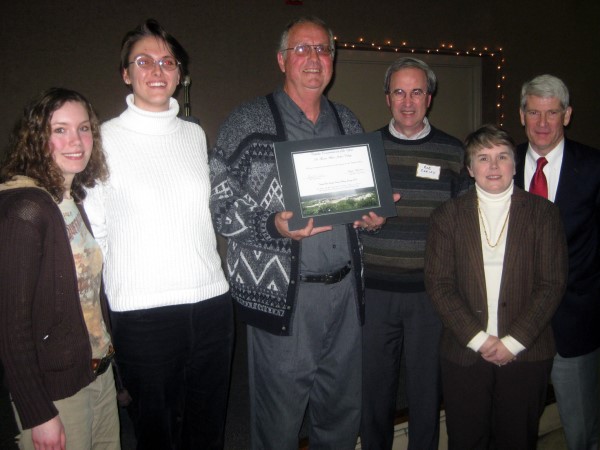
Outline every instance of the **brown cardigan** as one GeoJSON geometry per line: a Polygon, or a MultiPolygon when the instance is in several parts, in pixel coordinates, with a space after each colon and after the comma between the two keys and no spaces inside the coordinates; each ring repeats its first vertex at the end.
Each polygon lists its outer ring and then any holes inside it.
{"type": "MultiPolygon", "coordinates": [[[[567,273],[567,246],[558,208],[550,202],[515,187],[511,200],[510,215],[498,307],[498,327],[499,337],[510,335],[527,348],[516,357],[521,361],[538,361],[553,358],[555,351],[550,322],[565,290],[567,273]]],[[[477,333],[486,329],[488,320],[486,287],[475,188],[469,192],[440,206],[432,215],[426,248],[425,277],[427,291],[442,320],[444,327],[441,344],[441,356],[459,365],[472,365],[480,356],[466,345],[477,333]]]]}
{"type": "MultiPolygon", "coordinates": [[[[76,272],[73,257],[62,214],[51,196],[43,189],[26,187],[0,191],[0,356],[5,369],[5,380],[25,429],[41,424],[58,415],[52,401],[72,396],[95,379],[90,367],[91,349],[88,332],[81,309],[76,272]]],[[[104,322],[109,326],[106,298],[101,294],[104,322]]],[[[89,230],[89,224],[82,208],[78,205],[89,230]]]]}

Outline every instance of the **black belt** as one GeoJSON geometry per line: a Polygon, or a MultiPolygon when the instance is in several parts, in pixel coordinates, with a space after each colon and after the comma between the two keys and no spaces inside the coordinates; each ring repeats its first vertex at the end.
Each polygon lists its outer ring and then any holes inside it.
{"type": "Polygon", "coordinates": [[[348,264],[337,271],[326,274],[320,275],[300,275],[299,279],[304,282],[313,283],[334,284],[339,282],[344,279],[346,275],[350,272],[351,266],[348,264]]]}
{"type": "Polygon", "coordinates": [[[98,376],[104,373],[109,368],[113,358],[114,358],[115,352],[113,346],[109,344],[109,348],[105,356],[99,359],[91,359],[91,368],[95,375],[98,376]]]}

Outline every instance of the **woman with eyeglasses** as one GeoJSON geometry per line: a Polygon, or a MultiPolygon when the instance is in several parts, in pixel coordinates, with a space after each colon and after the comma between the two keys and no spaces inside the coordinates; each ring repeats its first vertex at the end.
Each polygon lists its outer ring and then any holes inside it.
{"type": "Polygon", "coordinates": [[[101,287],[103,255],[92,234],[82,204],[86,191],[108,175],[101,144],[99,124],[90,104],[80,93],[55,87],[44,93],[27,107],[13,135],[8,155],[0,171],[0,279],[0,356],[5,369],[5,377],[21,432],[18,445],[22,449],[119,449],[119,427],[114,378],[110,365],[114,353],[109,326],[107,302],[101,287]]]}
{"type": "Polygon", "coordinates": [[[127,109],[119,116],[102,125],[102,135],[111,175],[109,181],[90,190],[86,204],[92,227],[105,255],[104,279],[111,312],[114,339],[119,352],[117,358],[124,386],[133,398],[128,410],[134,426],[139,449],[194,448],[223,448],[225,417],[230,374],[233,336],[233,311],[228,285],[222,270],[208,205],[210,186],[205,134],[199,126],[178,118],[179,105],[172,96],[187,72],[188,57],[179,42],[155,21],[150,19],[125,35],[122,42],[120,68],[122,79],[133,91],[126,97],[127,109]]]}

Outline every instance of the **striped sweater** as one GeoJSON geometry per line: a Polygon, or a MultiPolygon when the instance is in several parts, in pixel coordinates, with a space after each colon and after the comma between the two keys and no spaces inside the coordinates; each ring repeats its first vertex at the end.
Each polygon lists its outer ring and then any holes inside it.
{"type": "Polygon", "coordinates": [[[399,139],[391,135],[387,125],[379,130],[382,134],[393,191],[401,193],[402,197],[396,205],[398,216],[387,220],[386,224],[378,234],[362,236],[364,251],[366,283],[367,288],[405,292],[421,292],[425,291],[423,279],[425,243],[428,230],[429,218],[434,209],[458,192],[464,153],[461,141],[433,127],[426,137],[416,140],[407,140],[399,139]],[[418,162],[441,167],[441,172],[438,180],[422,178],[416,176],[418,162]]]}

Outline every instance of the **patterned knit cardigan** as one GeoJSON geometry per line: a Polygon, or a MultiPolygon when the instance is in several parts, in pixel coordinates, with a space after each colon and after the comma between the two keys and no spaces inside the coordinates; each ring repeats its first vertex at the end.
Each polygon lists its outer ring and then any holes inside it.
{"type": "MultiPolygon", "coordinates": [[[[274,142],[286,140],[285,128],[272,94],[242,105],[235,110],[220,128],[210,161],[212,188],[210,206],[216,231],[228,239],[227,269],[232,295],[238,306],[238,315],[242,321],[275,334],[290,335],[290,324],[297,292],[296,288],[299,268],[299,242],[281,237],[274,224],[275,213],[285,209],[274,153],[274,142]]],[[[356,232],[350,224],[348,234],[355,277],[357,312],[362,323],[364,316],[364,303],[362,269],[362,250],[356,232]]],[[[356,134],[362,132],[362,127],[351,111],[342,105],[331,103],[341,134],[356,134]]]]}

